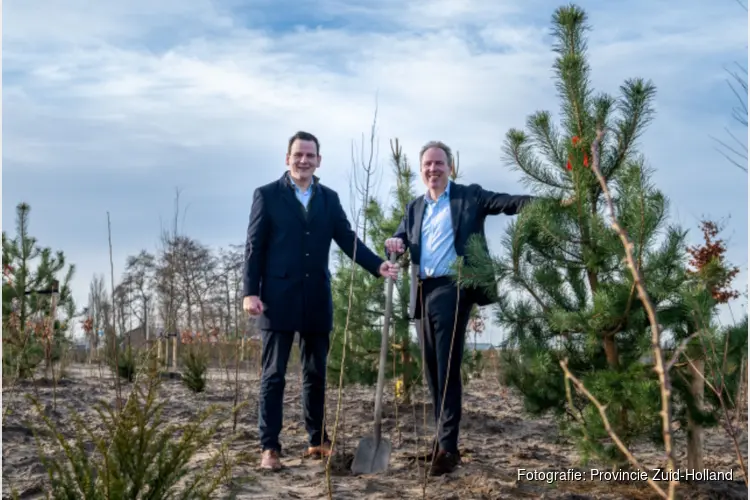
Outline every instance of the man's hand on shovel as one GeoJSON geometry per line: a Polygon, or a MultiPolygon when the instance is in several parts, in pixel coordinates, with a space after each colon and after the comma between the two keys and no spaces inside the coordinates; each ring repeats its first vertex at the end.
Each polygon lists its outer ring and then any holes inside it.
{"type": "Polygon", "coordinates": [[[390,254],[394,253],[399,255],[405,252],[405,246],[404,241],[400,238],[393,237],[386,240],[385,243],[385,247],[388,253],[390,254]]]}
{"type": "Polygon", "coordinates": [[[380,275],[385,278],[390,278],[394,279],[398,278],[399,268],[398,264],[389,262],[390,261],[386,261],[381,264],[379,269],[380,275]]]}
{"type": "MultiPolygon", "coordinates": [[[[395,262],[396,258],[390,258],[389,261],[385,261],[380,267],[380,274],[385,278],[390,278],[395,279],[398,277],[399,269],[399,265],[395,262]]],[[[397,256],[403,254],[405,250],[404,242],[399,238],[390,238],[386,240],[385,245],[389,257],[397,256]]]]}

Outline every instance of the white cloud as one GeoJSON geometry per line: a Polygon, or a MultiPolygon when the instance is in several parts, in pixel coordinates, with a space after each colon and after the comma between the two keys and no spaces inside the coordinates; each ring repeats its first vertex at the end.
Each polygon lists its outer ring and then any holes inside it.
{"type": "MultiPolygon", "coordinates": [[[[103,169],[113,176],[105,198],[54,192],[62,205],[89,203],[92,221],[65,222],[65,208],[54,214],[36,212],[34,217],[58,217],[54,225],[66,227],[70,236],[53,244],[65,248],[80,266],[77,283],[82,301],[92,272],[104,270],[85,262],[92,251],[77,247],[75,235],[100,219],[105,206],[145,196],[137,186],[117,184],[128,176],[151,177],[167,184],[141,202],[136,214],[168,215],[174,184],[192,185],[193,211],[215,214],[222,220],[210,228],[195,227],[196,237],[241,241],[252,189],[281,175],[287,136],[302,128],[320,136],[324,161],[320,175],[346,199],[350,142],[370,127],[376,93],[379,101],[380,160],[387,170],[387,139],[398,135],[407,155],[414,157],[423,142],[441,138],[460,151],[465,180],[480,182],[493,189],[521,192],[518,176],[500,163],[501,143],[508,128],[523,126],[527,115],[539,109],[559,110],[552,79],[548,22],[555,5],[548,2],[419,1],[404,10],[402,1],[254,2],[250,8],[239,2],[72,2],[30,1],[6,5],[4,66],[5,162],[22,194],[32,202],[50,193],[24,191],[19,183],[39,174],[57,179],[56,187],[103,169]],[[306,29],[280,29],[285,14],[312,24],[306,29]],[[222,212],[209,212],[216,199],[222,201],[222,212]]],[[[712,93],[723,92],[723,66],[744,54],[748,34],[745,22],[732,17],[734,5],[709,6],[703,2],[640,2],[625,5],[583,1],[593,26],[590,45],[593,84],[599,89],[614,93],[625,78],[640,76],[653,79],[659,88],[657,120],[642,141],[659,181],[689,228],[695,227],[693,213],[733,214],[741,240],[733,243],[733,260],[746,263],[746,193],[736,180],[747,181],[713,151],[708,137],[728,122],[729,107],[706,109],[712,93]],[[705,164],[716,165],[709,175],[705,164]]],[[[153,243],[158,235],[132,224],[120,250],[131,254],[153,243]]],[[[4,224],[10,222],[9,204],[19,200],[6,195],[4,224]]],[[[506,222],[498,219],[487,226],[497,233],[506,222]]],[[[386,194],[391,175],[385,174],[380,193],[386,194]]]]}

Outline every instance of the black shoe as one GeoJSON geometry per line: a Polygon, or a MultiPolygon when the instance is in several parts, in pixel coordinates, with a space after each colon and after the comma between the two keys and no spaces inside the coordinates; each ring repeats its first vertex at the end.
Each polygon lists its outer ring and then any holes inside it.
{"type": "Polygon", "coordinates": [[[437,454],[432,464],[430,475],[435,476],[439,476],[453,472],[461,462],[460,455],[459,453],[452,453],[441,450],[437,454]]]}

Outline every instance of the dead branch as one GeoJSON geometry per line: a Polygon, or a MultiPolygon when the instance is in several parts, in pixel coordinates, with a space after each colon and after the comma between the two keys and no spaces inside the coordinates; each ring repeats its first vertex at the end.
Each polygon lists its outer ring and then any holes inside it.
{"type": "MultiPolygon", "coordinates": [[[[654,367],[660,382],[662,429],[666,459],[666,468],[671,471],[676,469],[673,451],[673,435],[671,425],[672,418],[671,395],[671,384],[669,374],[665,367],[663,353],[661,347],[661,330],[653,304],[645,289],[645,283],[641,270],[637,265],[633,253],[633,244],[630,240],[625,229],[618,222],[612,198],[605,179],[602,175],[599,166],[599,147],[604,135],[605,131],[602,127],[597,127],[596,137],[591,146],[592,158],[591,168],[599,182],[609,210],[612,226],[618,234],[625,250],[627,264],[632,274],[641,300],[647,313],[652,333],[652,348],[654,356],[654,367]]],[[[677,484],[676,480],[670,479],[668,498],[674,498],[674,492],[677,484]]]]}
{"type": "MultiPolygon", "coordinates": [[[[568,388],[567,381],[572,382],[578,391],[585,395],[597,409],[602,419],[603,424],[608,434],[618,448],[623,454],[631,465],[637,469],[643,469],[642,465],[617,435],[611,425],[606,414],[606,406],[602,405],[594,395],[585,387],[583,383],[574,376],[570,371],[567,364],[567,359],[560,361],[561,367],[564,373],[566,381],[566,389],[568,388]]],[[[646,482],[663,498],[673,499],[674,492],[670,489],[670,493],[666,492],[649,477],[646,482]]],[[[569,405],[572,400],[568,390],[569,405]]],[[[576,408],[571,408],[572,412],[576,408]]]]}
{"type": "Polygon", "coordinates": [[[687,354],[683,353],[687,363],[691,368],[693,373],[702,379],[703,383],[714,393],[719,401],[723,416],[727,426],[727,432],[730,438],[733,442],[733,446],[738,460],[745,484],[748,485],[748,480],[746,466],[739,445],[739,441],[731,421],[731,417],[723,396],[724,383],[718,388],[706,378],[704,373],[695,365],[694,361],[687,354]]]}
{"type": "Polygon", "coordinates": [[[681,354],[683,354],[688,345],[692,339],[698,336],[701,332],[696,332],[681,341],[676,348],[671,359],[666,365],[665,369],[669,372],[672,368],[677,362],[681,354]]]}

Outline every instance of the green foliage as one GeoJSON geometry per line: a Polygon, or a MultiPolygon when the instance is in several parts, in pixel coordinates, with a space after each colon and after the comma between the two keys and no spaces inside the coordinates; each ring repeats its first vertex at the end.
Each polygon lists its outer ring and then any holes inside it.
{"type": "Polygon", "coordinates": [[[329,377],[338,383],[340,374],[345,330],[348,338],[344,375],[344,384],[358,383],[375,384],[378,367],[377,363],[380,346],[381,330],[378,320],[382,321],[382,305],[380,309],[375,301],[384,302],[382,281],[373,277],[366,271],[359,268],[351,269],[351,263],[344,260],[343,255],[339,255],[338,264],[332,278],[332,289],[334,304],[334,328],[328,366],[329,377]]]}
{"type": "Polygon", "coordinates": [[[208,354],[203,350],[199,344],[187,344],[185,353],[183,357],[182,362],[184,369],[182,376],[182,382],[191,392],[199,393],[204,391],[207,384],[208,354]]]}
{"type": "MultiPolygon", "coordinates": [[[[675,417],[684,425],[688,415],[704,426],[718,425],[723,411],[722,406],[729,410],[736,408],[738,394],[742,383],[746,378],[746,369],[748,346],[748,318],[747,313],[740,323],[723,327],[715,327],[703,330],[701,335],[693,339],[686,350],[688,357],[692,360],[702,359],[704,363],[704,376],[707,386],[702,410],[698,409],[689,394],[678,401],[682,403],[675,413],[675,417]]],[[[689,368],[687,359],[675,367],[674,385],[687,388],[695,376],[689,368]]],[[[677,392],[681,395],[688,390],[677,392]]]]}
{"type": "MultiPolygon", "coordinates": [[[[610,423],[621,422],[626,417],[628,425],[620,427],[618,436],[625,442],[632,442],[642,437],[646,437],[656,440],[661,439],[660,429],[654,425],[654,409],[660,407],[660,389],[657,381],[650,373],[651,367],[640,364],[633,364],[618,372],[608,370],[590,371],[582,381],[590,392],[608,401],[606,408],[607,417],[610,423]]],[[[610,438],[597,409],[583,395],[575,394],[574,405],[577,416],[583,421],[584,425],[563,425],[562,429],[569,436],[576,439],[583,461],[587,462],[590,458],[596,458],[611,463],[618,463],[621,459],[620,452],[610,438]]]]}
{"type": "Polygon", "coordinates": [[[679,291],[679,299],[670,307],[663,309],[660,318],[665,324],[669,325],[673,340],[672,351],[679,345],[685,343],[684,350],[674,367],[671,374],[675,402],[673,416],[680,424],[680,429],[687,429],[689,419],[705,427],[718,425],[724,415],[722,406],[733,409],[742,374],[740,370],[747,351],[747,315],[739,324],[721,327],[716,320],[717,306],[728,301],[734,295],[728,287],[736,271],[723,258],[724,250],[721,241],[712,241],[719,231],[712,235],[705,234],[706,228],[716,227],[711,223],[703,223],[705,241],[702,246],[687,249],[693,258],[690,263],[695,269],[690,270],[679,291]],[[690,363],[703,361],[703,377],[706,382],[705,398],[699,408],[690,388],[694,379],[702,377],[695,374],[690,363]]]}
{"type": "MultiPolygon", "coordinates": [[[[554,125],[550,112],[541,110],[528,117],[526,131],[512,129],[507,133],[504,150],[508,164],[522,173],[522,180],[538,197],[509,223],[498,259],[481,254],[485,242],[475,239],[469,243],[463,282],[497,292],[496,322],[507,331],[503,377],[523,395],[526,409],[535,414],[553,412],[570,435],[576,437],[583,454],[594,455],[613,464],[624,460],[614,448],[600,444],[607,436],[597,411],[585,398],[576,397],[576,411],[568,407],[560,361],[567,358],[569,368],[609,410],[614,431],[628,444],[644,436],[661,440],[657,378],[649,363],[651,356],[651,335],[649,322],[635,288],[631,270],[626,265],[623,243],[611,224],[604,193],[592,169],[592,146],[598,130],[605,131],[599,149],[599,167],[612,198],[617,218],[632,242],[634,256],[646,280],[646,287],[664,330],[671,331],[674,343],[680,340],[677,330],[688,332],[685,315],[691,310],[686,269],[686,232],[668,222],[668,200],[651,182],[651,173],[636,148],[636,142],[654,116],[653,101],[656,91],[652,83],[637,77],[623,82],[616,97],[592,90],[587,52],[587,13],[573,4],[558,8],[552,17],[555,83],[561,105],[560,126],[554,125]]],[[[684,402],[691,398],[684,385],[674,386],[674,399],[684,402]]],[[[710,316],[713,305],[707,305],[706,312],[710,316]]]]}
{"type": "MultiPolygon", "coordinates": [[[[737,400],[739,389],[746,378],[748,343],[748,317],[746,313],[741,322],[723,328],[717,336],[715,344],[716,349],[708,349],[712,354],[709,368],[707,372],[709,380],[713,386],[720,390],[722,399],[729,409],[733,409],[744,402],[737,400]]],[[[708,401],[716,408],[720,403],[716,394],[707,390],[708,401]]]]}
{"type": "MultiPolygon", "coordinates": [[[[374,277],[357,266],[352,270],[351,261],[339,250],[337,264],[332,280],[332,290],[334,305],[334,326],[328,368],[329,377],[338,384],[344,343],[344,334],[348,320],[348,338],[343,384],[359,383],[370,385],[376,383],[380,350],[385,300],[384,279],[374,277]]],[[[409,290],[408,255],[403,255],[399,261],[404,270],[394,284],[393,311],[388,366],[396,368],[387,370],[388,377],[403,377],[406,395],[421,373],[419,348],[412,339],[408,314],[409,290]]],[[[406,205],[414,198],[414,173],[397,143],[392,150],[392,163],[396,179],[396,186],[388,215],[381,203],[374,199],[369,200],[363,212],[367,234],[365,240],[369,247],[382,254],[385,240],[395,232],[403,216],[406,205]]]]}
{"type": "Polygon", "coordinates": [[[133,382],[135,378],[138,364],[138,352],[125,340],[118,340],[114,334],[110,334],[107,338],[104,353],[107,365],[115,375],[129,382],[133,382]],[[126,344],[124,348],[122,344],[126,344]]]}
{"type": "Polygon", "coordinates": [[[3,376],[28,378],[43,361],[48,369],[52,362],[58,361],[61,353],[68,343],[65,334],[75,310],[70,285],[75,269],[73,265],[66,265],[66,259],[62,251],[53,252],[50,248],[39,246],[36,239],[29,234],[29,204],[21,203],[16,208],[16,235],[12,238],[2,231],[2,264],[3,268],[2,291],[3,376]],[[53,317],[51,291],[56,282],[58,286],[57,302],[53,317]]]}
{"type": "Polygon", "coordinates": [[[167,424],[162,415],[164,405],[158,401],[160,381],[157,370],[151,369],[143,385],[136,383],[132,394],[120,412],[103,402],[96,407],[99,422],[91,424],[72,411],[75,436],[72,442],[66,439],[52,420],[44,414],[43,407],[36,401],[35,405],[48,431],[52,434],[57,448],[62,451],[62,460],[48,455],[37,433],[36,437],[40,455],[49,474],[51,498],[75,500],[175,499],[204,499],[215,498],[215,490],[219,484],[227,479],[230,471],[225,464],[219,465],[221,452],[211,457],[201,470],[195,471],[190,463],[198,454],[210,446],[224,418],[216,419],[217,407],[210,407],[191,422],[182,424],[167,424]],[[93,442],[93,452],[86,451],[93,442]]]}
{"type": "Polygon", "coordinates": [[[129,382],[133,382],[135,378],[136,366],[135,355],[131,346],[128,346],[122,353],[118,360],[117,372],[118,376],[129,382]]]}

